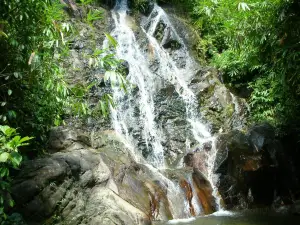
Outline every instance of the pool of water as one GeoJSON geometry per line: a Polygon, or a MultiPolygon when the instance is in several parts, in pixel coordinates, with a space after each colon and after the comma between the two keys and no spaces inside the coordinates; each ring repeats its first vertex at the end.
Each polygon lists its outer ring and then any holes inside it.
{"type": "Polygon", "coordinates": [[[156,225],[169,225],[173,224],[182,225],[300,225],[300,216],[294,215],[287,215],[278,213],[270,212],[222,212],[220,213],[212,214],[212,215],[195,218],[175,220],[173,220],[166,222],[161,222],[153,223],[156,225]]]}

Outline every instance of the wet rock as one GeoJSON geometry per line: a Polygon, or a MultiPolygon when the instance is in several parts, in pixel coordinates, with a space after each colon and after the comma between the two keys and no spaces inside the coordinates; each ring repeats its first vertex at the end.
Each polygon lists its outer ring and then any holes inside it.
{"type": "Polygon", "coordinates": [[[233,95],[218,78],[218,74],[215,70],[207,68],[202,68],[193,77],[189,86],[198,97],[200,104],[199,109],[202,115],[210,124],[212,128],[212,133],[220,133],[229,131],[235,129],[244,129],[247,125],[248,111],[248,107],[245,100],[233,95]]]}
{"type": "MultiPolygon", "coordinates": [[[[196,46],[200,39],[199,35],[191,25],[191,23],[184,14],[177,13],[178,9],[167,2],[162,2],[165,4],[162,4],[158,0],[158,4],[161,4],[164,9],[167,12],[169,19],[181,40],[181,41],[178,41],[178,40],[174,35],[172,39],[182,44],[180,44],[181,46],[184,42],[184,44],[188,49],[190,54],[194,56],[197,58],[196,46]]],[[[174,49],[176,49],[180,48],[179,44],[178,47],[174,49]]],[[[183,62],[186,59],[182,59],[183,62]]]]}
{"type": "Polygon", "coordinates": [[[256,125],[251,128],[250,129],[248,133],[249,138],[252,144],[252,147],[257,151],[261,151],[263,146],[267,144],[268,140],[274,140],[275,138],[275,133],[274,128],[270,125],[266,123],[264,124],[262,124],[256,125]]]}
{"type": "Polygon", "coordinates": [[[207,179],[198,169],[194,169],[193,176],[192,174],[194,186],[195,187],[198,198],[202,206],[202,208],[204,212],[204,214],[210,214],[216,211],[217,209],[215,201],[216,203],[216,201],[212,193],[214,192],[210,183],[207,179]]]}
{"type": "MultiPolygon", "coordinates": [[[[154,37],[160,42],[163,40],[164,36],[165,30],[167,27],[167,25],[162,21],[161,20],[158,24],[154,33],[154,37]]],[[[170,31],[166,31],[169,32],[170,32],[170,31]]],[[[167,29],[169,30],[169,28],[167,29]]]]}
{"type": "Polygon", "coordinates": [[[123,60],[120,65],[118,69],[119,72],[123,75],[127,76],[129,73],[129,63],[127,61],[123,60]]]}
{"type": "Polygon", "coordinates": [[[286,156],[283,154],[281,145],[275,137],[274,128],[267,124],[259,124],[250,128],[246,134],[239,131],[232,131],[226,134],[220,135],[217,140],[217,151],[214,172],[220,174],[218,188],[221,195],[227,208],[239,207],[241,208],[248,207],[267,206],[271,205],[274,200],[274,196],[285,193],[284,181],[286,180],[280,171],[285,170],[287,163],[282,164],[282,159],[286,159],[286,156]]]}
{"type": "Polygon", "coordinates": [[[186,166],[190,167],[195,168],[202,172],[202,173],[207,175],[207,163],[208,157],[207,153],[203,151],[198,151],[200,152],[191,153],[187,153],[189,154],[185,155],[184,160],[185,166],[186,166]]]}
{"type": "Polygon", "coordinates": [[[186,167],[191,167],[200,171],[206,176],[208,175],[208,165],[209,155],[213,153],[211,153],[212,147],[212,143],[213,142],[209,141],[202,144],[203,145],[199,145],[192,151],[194,152],[190,152],[184,156],[184,160],[183,158],[186,167]]]}
{"type": "Polygon", "coordinates": [[[190,139],[193,145],[194,139],[190,129],[190,125],[186,119],[186,107],[184,102],[176,91],[174,85],[167,85],[158,92],[154,99],[155,103],[155,113],[156,117],[155,119],[158,123],[162,130],[164,135],[163,138],[164,142],[163,145],[166,150],[165,153],[165,157],[168,161],[169,165],[176,167],[177,162],[182,158],[185,152],[186,148],[186,139],[190,139]]]}
{"type": "Polygon", "coordinates": [[[152,220],[162,220],[164,221],[173,219],[173,215],[172,215],[169,201],[167,197],[167,189],[165,189],[164,185],[158,181],[153,181],[155,182],[147,182],[146,185],[147,186],[149,191],[150,205],[150,213],[152,220]]]}
{"type": "Polygon", "coordinates": [[[300,215],[300,201],[299,200],[295,202],[292,206],[291,210],[292,214],[299,215],[300,215]]]}
{"type": "Polygon", "coordinates": [[[191,186],[185,179],[181,179],[179,183],[181,188],[184,190],[189,206],[190,215],[194,217],[196,216],[196,213],[192,202],[193,196],[193,191],[191,186]]]}

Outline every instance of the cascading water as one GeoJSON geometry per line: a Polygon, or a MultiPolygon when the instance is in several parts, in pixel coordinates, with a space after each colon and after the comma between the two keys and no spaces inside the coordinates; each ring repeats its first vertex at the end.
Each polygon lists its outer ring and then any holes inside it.
{"type": "MultiPolygon", "coordinates": [[[[117,88],[113,88],[113,98],[117,104],[116,108],[112,109],[112,122],[115,130],[126,137],[126,141],[131,144],[137,161],[147,165],[151,170],[156,172],[158,177],[166,183],[168,187],[168,196],[172,209],[174,218],[188,217],[186,210],[178,208],[184,198],[180,189],[179,185],[174,183],[159,173],[159,169],[165,169],[166,167],[164,156],[164,133],[156,117],[156,112],[155,97],[158,91],[167,84],[173,85],[177,93],[185,105],[185,116],[194,140],[199,145],[209,142],[214,143],[214,139],[203,122],[198,112],[198,103],[196,97],[188,85],[193,75],[199,70],[199,66],[190,55],[186,46],[178,34],[164,11],[156,4],[148,18],[144,20],[140,28],[146,44],[148,51],[141,47],[137,40],[136,35],[129,23],[130,18],[127,14],[128,10],[128,5],[127,0],[119,0],[112,12],[112,17],[116,26],[111,33],[118,43],[116,53],[117,57],[128,62],[129,66],[129,72],[127,79],[133,86],[129,92],[129,94],[125,94],[117,88]],[[171,35],[176,41],[175,49],[171,54],[163,46],[171,35]],[[164,24],[163,38],[158,42],[156,35],[157,29],[162,20],[164,24]],[[148,152],[145,160],[142,156],[140,147],[144,145],[143,150],[148,152]],[[153,68],[153,61],[157,65],[153,68]],[[181,212],[186,212],[184,216],[181,212]],[[179,65],[178,61],[182,61],[179,65]]],[[[213,184],[214,176],[212,172],[215,154],[214,146],[208,157],[208,171],[207,178],[213,184]]],[[[196,207],[197,216],[201,213],[200,208],[196,207]]],[[[186,143],[190,143],[189,137],[186,137],[186,143]]]]}
{"type": "MultiPolygon", "coordinates": [[[[130,101],[124,101],[124,93],[115,88],[114,93],[114,99],[118,104],[118,105],[113,114],[113,121],[115,129],[119,132],[125,134],[129,140],[128,131],[129,124],[133,124],[139,122],[142,127],[143,125],[143,137],[146,143],[148,149],[150,144],[151,144],[153,152],[148,160],[152,165],[158,168],[164,167],[163,150],[160,137],[160,131],[155,123],[154,106],[153,98],[156,88],[155,78],[149,68],[147,60],[138,46],[136,40],[134,33],[127,24],[127,1],[119,1],[112,12],[112,16],[116,27],[112,33],[119,45],[116,53],[118,57],[128,62],[130,66],[130,71],[127,78],[130,83],[137,86],[139,93],[139,99],[135,99],[139,102],[139,109],[140,115],[138,118],[134,116],[134,108],[130,106],[130,101]],[[137,119],[140,121],[133,121],[137,119]]],[[[130,98],[135,98],[135,96],[127,96],[130,98]]]]}

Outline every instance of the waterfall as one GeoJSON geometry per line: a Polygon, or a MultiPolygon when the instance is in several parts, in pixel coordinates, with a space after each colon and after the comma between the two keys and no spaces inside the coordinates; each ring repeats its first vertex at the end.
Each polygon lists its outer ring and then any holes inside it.
{"type": "MultiPolygon", "coordinates": [[[[157,172],[159,178],[167,183],[169,191],[168,196],[173,209],[173,213],[177,218],[188,217],[187,215],[182,215],[181,211],[185,212],[188,210],[175,209],[175,205],[182,204],[182,193],[179,186],[162,175],[159,171],[167,168],[165,161],[165,152],[164,139],[165,135],[161,125],[157,119],[157,110],[155,100],[157,93],[167,85],[172,85],[181,100],[185,106],[185,117],[192,137],[186,136],[186,143],[190,143],[190,138],[194,139],[199,147],[207,142],[214,142],[214,138],[211,134],[206,124],[201,118],[198,108],[198,102],[196,96],[189,87],[189,83],[194,75],[200,67],[196,61],[191,57],[183,39],[178,34],[163,9],[156,5],[148,17],[144,19],[139,27],[140,31],[138,35],[130,23],[131,19],[128,13],[128,7],[127,0],[119,0],[112,12],[112,16],[115,26],[111,33],[118,43],[115,56],[128,62],[129,66],[129,72],[127,79],[131,85],[128,95],[117,88],[113,88],[113,96],[116,106],[112,111],[112,124],[114,129],[125,137],[126,141],[130,146],[137,161],[146,165],[153,171],[157,172]],[[172,36],[176,43],[172,53],[162,45],[167,43],[167,39],[172,36]],[[157,30],[162,23],[164,27],[161,31],[161,40],[157,39],[157,30]],[[142,44],[137,35],[142,36],[142,44]]],[[[208,170],[207,179],[214,185],[214,176],[212,172],[215,154],[215,147],[208,155],[208,170]]],[[[187,144],[186,152],[194,150],[187,144]]],[[[200,215],[200,207],[196,206],[197,215],[200,215]]],[[[192,204],[197,204],[195,198],[192,204]]],[[[215,196],[217,191],[214,188],[215,196]]],[[[108,45],[105,41],[104,45],[108,45]]]]}

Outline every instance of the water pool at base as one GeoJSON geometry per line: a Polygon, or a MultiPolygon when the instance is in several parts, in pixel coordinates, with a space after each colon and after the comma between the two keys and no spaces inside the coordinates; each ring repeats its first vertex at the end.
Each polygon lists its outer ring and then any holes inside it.
{"type": "Polygon", "coordinates": [[[252,213],[254,212],[246,212],[242,213],[234,213],[230,214],[230,213],[226,214],[226,213],[218,215],[212,215],[195,218],[173,220],[166,222],[157,222],[153,225],[169,225],[173,224],[182,225],[300,225],[300,215],[288,215],[276,213],[266,212],[252,213]]]}

